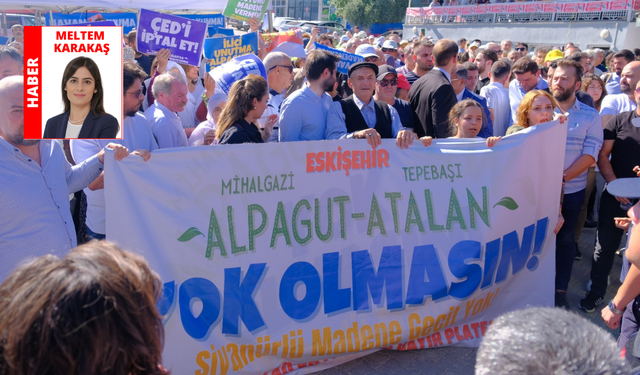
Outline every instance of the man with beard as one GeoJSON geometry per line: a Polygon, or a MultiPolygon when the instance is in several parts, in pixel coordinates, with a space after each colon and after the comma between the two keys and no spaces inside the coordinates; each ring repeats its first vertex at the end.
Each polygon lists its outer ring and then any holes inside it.
{"type": "MultiPolygon", "coordinates": [[[[99,176],[104,167],[104,149],[99,150],[96,155],[75,166],[69,164],[59,143],[54,140],[24,140],[24,105],[24,80],[22,76],[11,76],[0,81],[0,188],[2,192],[0,198],[0,236],[0,282],[6,278],[16,266],[25,259],[50,254],[62,256],[77,245],[75,229],[70,210],[69,195],[88,186],[93,180],[99,176]]],[[[129,154],[127,148],[110,142],[106,147],[114,150],[116,160],[120,160],[129,154]]]]}
{"type": "MultiPolygon", "coordinates": [[[[479,80],[477,88],[478,93],[483,87],[488,85],[490,82],[489,74],[490,76],[491,68],[492,64],[498,61],[498,56],[496,52],[490,49],[479,49],[475,58],[474,63],[478,68],[479,76],[479,80]]],[[[470,90],[475,92],[476,90],[470,90]]]]}
{"type": "MultiPolygon", "coordinates": [[[[114,140],[113,143],[120,144],[142,157],[146,161],[151,157],[149,152],[158,148],[152,133],[147,124],[147,119],[137,111],[144,98],[142,91],[142,83],[146,76],[140,66],[126,61],[123,66],[123,113],[125,117],[122,128],[123,136],[121,140],[114,140]]],[[[86,218],[87,232],[90,238],[100,240],[105,238],[105,211],[104,188],[104,172],[83,190],[87,197],[87,213],[86,218]]],[[[75,139],[70,141],[71,152],[75,162],[79,163],[90,158],[106,146],[110,141],[95,139],[85,140],[75,139]]]]}
{"type": "Polygon", "coordinates": [[[500,57],[507,57],[510,52],[512,51],[513,45],[511,41],[507,39],[506,39],[502,41],[500,45],[502,50],[502,56],[500,57]]]}
{"type": "Polygon", "coordinates": [[[307,83],[284,100],[280,109],[279,128],[279,142],[300,141],[325,140],[327,117],[330,108],[333,101],[328,92],[333,91],[336,81],[337,63],[341,60],[338,56],[328,51],[316,49],[310,52],[307,56],[304,69],[306,71],[307,83]]]}
{"type": "Polygon", "coordinates": [[[621,73],[625,66],[631,62],[635,60],[635,56],[633,52],[627,49],[624,49],[614,54],[612,60],[613,72],[606,73],[601,77],[605,85],[608,95],[616,94],[620,94],[621,92],[620,82],[621,78],[621,73]]]}
{"type": "Polygon", "coordinates": [[[401,148],[405,148],[412,144],[415,137],[412,130],[403,127],[397,112],[393,107],[385,102],[374,100],[373,95],[379,70],[376,64],[368,62],[359,62],[351,66],[348,71],[348,82],[353,91],[353,95],[346,99],[333,103],[327,119],[326,139],[336,140],[341,139],[366,139],[369,145],[375,148],[379,146],[382,138],[397,138],[397,145],[401,148]]]}
{"type": "Polygon", "coordinates": [[[600,113],[603,126],[606,126],[611,117],[622,112],[632,111],[636,109],[636,103],[634,95],[634,89],[640,80],[640,62],[629,62],[623,69],[620,75],[619,85],[621,93],[605,96],[602,102],[600,113]]]}
{"type": "Polygon", "coordinates": [[[555,303],[557,307],[570,308],[566,298],[566,293],[571,276],[576,247],[574,239],[575,228],[584,200],[587,181],[587,170],[595,161],[602,146],[603,138],[603,131],[597,111],[576,99],[575,92],[581,87],[582,67],[579,63],[569,59],[560,59],[557,64],[552,81],[552,93],[559,106],[554,110],[559,114],[563,114],[567,117],[568,129],[565,152],[563,180],[564,186],[564,193],[561,210],[565,221],[556,238],[556,254],[555,303]]]}
{"type": "Polygon", "coordinates": [[[414,82],[428,73],[434,68],[433,52],[434,44],[429,40],[425,38],[418,42],[414,42],[412,55],[407,57],[407,59],[412,59],[415,64],[413,71],[410,71],[405,75],[411,86],[414,82]]]}

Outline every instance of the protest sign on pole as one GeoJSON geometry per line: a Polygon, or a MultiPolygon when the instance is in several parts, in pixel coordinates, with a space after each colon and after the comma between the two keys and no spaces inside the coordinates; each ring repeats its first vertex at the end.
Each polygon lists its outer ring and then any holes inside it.
{"type": "Polygon", "coordinates": [[[216,82],[216,92],[221,92],[225,94],[228,94],[231,87],[234,83],[250,74],[255,74],[267,79],[267,73],[263,63],[255,54],[248,54],[243,56],[233,58],[232,60],[217,67],[209,73],[216,82]]]}
{"type": "Polygon", "coordinates": [[[257,32],[242,35],[225,37],[218,37],[205,39],[204,48],[204,55],[206,58],[211,60],[209,64],[213,67],[217,67],[229,61],[235,57],[237,57],[252,53],[257,55],[258,51],[258,39],[257,32]]]}
{"type": "Polygon", "coordinates": [[[237,19],[242,21],[246,21],[250,18],[256,18],[261,21],[268,5],[268,0],[228,0],[227,4],[223,12],[223,15],[231,18],[237,19]]]}
{"type": "Polygon", "coordinates": [[[554,302],[555,226],[557,219],[561,188],[566,126],[555,122],[529,128],[499,141],[491,150],[484,140],[437,139],[429,148],[417,143],[403,151],[388,139],[374,150],[362,140],[299,142],[185,148],[156,151],[147,163],[140,158],[126,158],[119,162],[107,157],[105,180],[107,237],[124,247],[142,254],[164,281],[163,297],[158,304],[165,326],[164,366],[174,373],[219,374],[309,373],[382,348],[396,350],[426,349],[450,345],[477,346],[491,321],[502,313],[530,306],[552,306],[554,302]]]}
{"type": "Polygon", "coordinates": [[[337,65],[338,70],[340,73],[347,74],[350,66],[358,62],[363,62],[364,58],[358,55],[349,53],[348,52],[325,46],[316,42],[315,43],[316,49],[326,50],[331,52],[337,55],[341,58],[337,65]]]}
{"type": "Polygon", "coordinates": [[[140,9],[137,38],[137,43],[138,51],[147,54],[155,54],[161,49],[166,48],[171,51],[171,60],[180,63],[197,66],[199,65],[208,24],[198,21],[152,11],[145,9],[140,9]]]}

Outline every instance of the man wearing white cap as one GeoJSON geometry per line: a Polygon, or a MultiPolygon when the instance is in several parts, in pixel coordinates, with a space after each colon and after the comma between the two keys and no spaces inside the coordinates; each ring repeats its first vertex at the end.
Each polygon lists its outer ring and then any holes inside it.
{"type": "Polygon", "coordinates": [[[394,61],[394,67],[398,68],[402,65],[398,59],[398,46],[396,42],[392,40],[385,40],[382,46],[382,52],[389,55],[393,57],[394,61]]]}
{"type": "MultiPolygon", "coordinates": [[[[280,107],[284,99],[284,92],[290,86],[293,79],[293,66],[290,57],[281,52],[271,52],[264,58],[263,63],[267,72],[267,80],[269,87],[269,101],[262,117],[258,120],[258,124],[262,129],[271,115],[275,114],[279,116],[280,112],[280,107]]],[[[269,142],[278,142],[279,127],[276,124],[273,129],[269,142]]]]}

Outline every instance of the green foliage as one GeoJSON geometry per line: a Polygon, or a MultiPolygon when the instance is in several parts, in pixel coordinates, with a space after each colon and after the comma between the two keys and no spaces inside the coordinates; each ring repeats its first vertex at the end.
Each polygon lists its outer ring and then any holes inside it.
{"type": "Polygon", "coordinates": [[[406,9],[408,4],[407,0],[331,0],[331,4],[337,8],[337,13],[343,18],[347,20],[352,24],[357,25],[369,26],[375,23],[391,23],[402,22],[406,13],[406,9]]]}

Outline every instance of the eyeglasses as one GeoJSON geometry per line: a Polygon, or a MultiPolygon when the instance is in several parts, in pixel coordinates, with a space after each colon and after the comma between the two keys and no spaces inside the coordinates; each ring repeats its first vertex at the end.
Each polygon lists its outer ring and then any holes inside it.
{"type": "Polygon", "coordinates": [[[378,58],[377,56],[370,56],[365,58],[365,62],[373,62],[373,63],[377,62],[378,58]]]}
{"type": "Polygon", "coordinates": [[[125,95],[129,94],[135,96],[133,97],[138,98],[142,96],[143,96],[142,90],[137,90],[139,91],[131,92],[126,92],[125,95]]]}
{"type": "Polygon", "coordinates": [[[518,47],[516,48],[515,49],[515,50],[521,52],[519,51],[524,51],[527,49],[523,47],[518,47]]]}
{"type": "Polygon", "coordinates": [[[383,48],[381,49],[383,53],[392,52],[396,52],[397,50],[395,49],[387,48],[383,48]]]}
{"type": "Polygon", "coordinates": [[[392,86],[396,86],[398,85],[398,81],[397,79],[394,79],[390,80],[383,80],[379,81],[379,85],[382,87],[392,86]]]}
{"type": "Polygon", "coordinates": [[[277,67],[281,67],[285,68],[289,70],[289,73],[292,73],[294,68],[292,65],[277,65],[272,67],[268,70],[270,71],[276,68],[277,67]]]}

